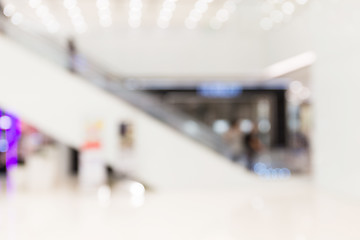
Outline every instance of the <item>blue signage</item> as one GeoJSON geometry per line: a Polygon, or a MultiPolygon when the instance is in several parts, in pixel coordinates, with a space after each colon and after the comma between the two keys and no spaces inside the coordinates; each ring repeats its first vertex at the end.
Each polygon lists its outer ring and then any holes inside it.
{"type": "Polygon", "coordinates": [[[197,93],[202,96],[212,98],[231,98],[239,96],[242,92],[242,90],[243,90],[241,86],[237,84],[227,83],[204,83],[197,87],[197,93]]]}

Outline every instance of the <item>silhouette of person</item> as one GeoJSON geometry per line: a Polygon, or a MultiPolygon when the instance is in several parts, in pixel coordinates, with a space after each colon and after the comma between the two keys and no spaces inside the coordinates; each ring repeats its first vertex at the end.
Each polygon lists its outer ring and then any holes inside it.
{"type": "Polygon", "coordinates": [[[70,37],[67,41],[67,47],[69,59],[68,64],[68,68],[70,72],[75,73],[76,71],[76,63],[77,51],[75,43],[73,39],[71,38],[70,37]]]}
{"type": "Polygon", "coordinates": [[[228,147],[229,154],[231,159],[234,161],[238,161],[241,156],[243,147],[242,148],[242,143],[241,138],[242,140],[242,134],[239,127],[239,123],[238,119],[232,119],[230,122],[230,126],[229,130],[225,133],[223,137],[228,147]]]}
{"type": "Polygon", "coordinates": [[[244,143],[246,155],[247,165],[247,169],[251,171],[252,171],[257,153],[259,152],[261,148],[261,144],[258,136],[258,132],[256,127],[253,127],[251,131],[244,136],[244,143]]]}
{"type": "Polygon", "coordinates": [[[3,24],[4,26],[3,22],[5,21],[6,17],[4,13],[4,8],[1,1],[0,2],[0,33],[4,32],[4,28],[3,24]]]}

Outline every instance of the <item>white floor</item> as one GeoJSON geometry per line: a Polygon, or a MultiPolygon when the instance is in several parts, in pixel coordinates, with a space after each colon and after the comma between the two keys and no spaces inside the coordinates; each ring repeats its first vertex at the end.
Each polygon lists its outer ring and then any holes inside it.
{"type": "Polygon", "coordinates": [[[134,197],[124,190],[124,186],[113,189],[110,199],[105,187],[101,193],[89,192],[85,193],[69,187],[60,187],[49,191],[9,190],[5,193],[3,187],[0,197],[0,240],[32,239],[36,240],[109,239],[128,239],[185,240],[189,239],[200,240],[226,240],[231,239],[258,240],[333,240],[343,239],[347,240],[360,239],[359,221],[360,217],[360,204],[343,200],[337,200],[332,196],[317,191],[312,188],[309,180],[303,179],[291,179],[286,181],[263,182],[257,186],[250,186],[246,189],[240,189],[229,192],[194,191],[165,193],[147,192],[142,202],[141,195],[134,197]]]}

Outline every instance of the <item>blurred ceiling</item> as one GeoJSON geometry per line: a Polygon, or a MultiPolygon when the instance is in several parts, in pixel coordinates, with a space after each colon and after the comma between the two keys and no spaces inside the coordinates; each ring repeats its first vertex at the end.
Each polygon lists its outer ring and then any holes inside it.
{"type": "Polygon", "coordinates": [[[202,78],[206,76],[251,79],[258,78],[260,71],[270,63],[264,60],[268,51],[264,48],[268,31],[279,28],[302,13],[304,9],[318,0],[0,0],[4,8],[4,12],[13,24],[50,38],[61,44],[65,45],[69,37],[74,39],[80,52],[112,73],[123,76],[150,77],[163,77],[171,79],[175,76],[193,77],[198,76],[202,78]]]}
{"type": "Polygon", "coordinates": [[[111,30],[120,29],[140,29],[144,28],[163,29],[186,28],[190,30],[204,29],[219,30],[230,26],[234,29],[239,30],[244,29],[269,30],[278,24],[284,21],[300,8],[306,5],[309,0],[1,0],[7,14],[11,17],[14,24],[22,24],[40,31],[47,31],[54,34],[70,35],[96,31],[102,28],[107,28],[111,30]]]}

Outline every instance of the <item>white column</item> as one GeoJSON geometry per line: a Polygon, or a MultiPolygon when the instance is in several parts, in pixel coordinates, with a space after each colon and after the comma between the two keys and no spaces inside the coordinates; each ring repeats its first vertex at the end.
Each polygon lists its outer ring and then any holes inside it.
{"type": "Polygon", "coordinates": [[[314,174],[316,182],[321,186],[336,192],[360,197],[360,30],[360,18],[357,12],[360,7],[360,0],[343,0],[339,1],[329,0],[319,0],[320,6],[319,10],[312,13],[313,30],[316,52],[318,60],[314,68],[314,73],[313,77],[315,113],[314,120],[314,174]]]}

